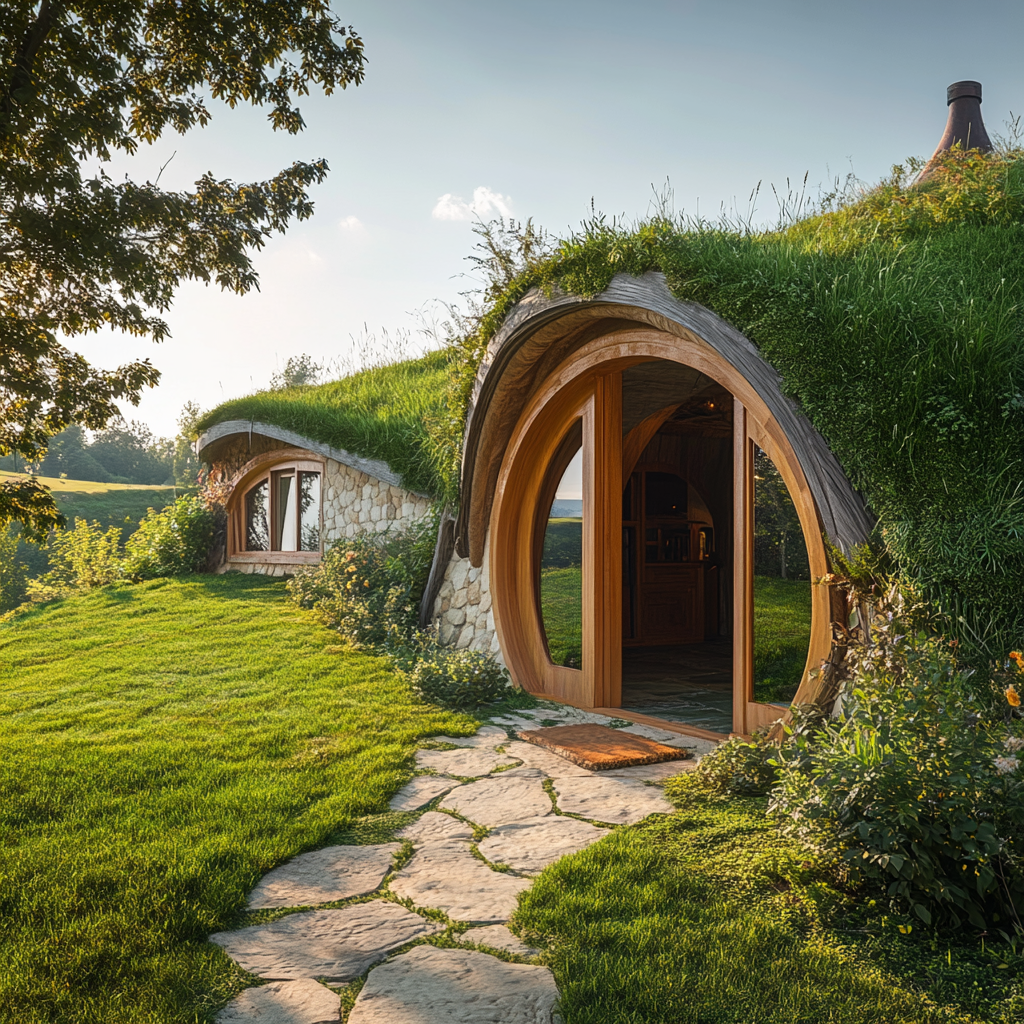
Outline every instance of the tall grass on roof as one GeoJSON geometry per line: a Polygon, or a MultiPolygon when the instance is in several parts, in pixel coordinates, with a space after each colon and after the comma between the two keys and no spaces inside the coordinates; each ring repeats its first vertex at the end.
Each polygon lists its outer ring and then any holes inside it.
{"type": "Polygon", "coordinates": [[[383,460],[400,475],[407,488],[433,496],[443,490],[428,452],[427,423],[437,416],[443,404],[448,375],[448,354],[437,350],[415,359],[374,365],[346,377],[323,384],[267,390],[223,403],[198,422],[198,430],[228,419],[251,419],[281,426],[305,437],[364,457],[383,460]]]}

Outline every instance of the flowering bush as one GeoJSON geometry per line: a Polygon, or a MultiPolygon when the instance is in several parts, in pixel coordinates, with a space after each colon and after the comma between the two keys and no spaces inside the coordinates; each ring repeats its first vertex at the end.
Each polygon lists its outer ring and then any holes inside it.
{"type": "Polygon", "coordinates": [[[355,645],[393,650],[407,646],[413,641],[418,621],[418,603],[429,567],[432,550],[428,529],[424,529],[379,538],[357,537],[335,543],[317,566],[299,570],[286,586],[298,605],[313,609],[325,624],[338,631],[355,645]]]}
{"type": "Polygon", "coordinates": [[[954,646],[924,630],[906,630],[900,615],[891,612],[874,622],[870,641],[852,655],[851,675],[842,694],[842,715],[796,737],[776,755],[780,775],[769,805],[791,833],[839,860],[851,882],[877,891],[897,914],[910,914],[923,923],[999,927],[1010,933],[1020,927],[1024,904],[1024,783],[1017,755],[1024,745],[1017,731],[1019,720],[1014,681],[1005,689],[1008,713],[1000,720],[972,695],[971,674],[958,665],[954,646]]]}

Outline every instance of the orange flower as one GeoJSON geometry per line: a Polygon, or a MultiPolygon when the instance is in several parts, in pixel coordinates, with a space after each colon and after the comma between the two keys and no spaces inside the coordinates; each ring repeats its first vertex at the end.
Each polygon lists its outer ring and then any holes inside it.
{"type": "Polygon", "coordinates": [[[1008,702],[1012,707],[1020,707],[1021,703],[1021,699],[1013,684],[1012,684],[1005,690],[1005,695],[1008,702]]]}

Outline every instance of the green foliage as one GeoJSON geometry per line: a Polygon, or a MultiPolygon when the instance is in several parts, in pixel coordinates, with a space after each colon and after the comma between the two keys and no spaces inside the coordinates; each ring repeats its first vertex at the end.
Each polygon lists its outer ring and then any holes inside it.
{"type": "Polygon", "coordinates": [[[169,440],[156,438],[145,424],[134,422],[116,425],[99,432],[92,442],[88,441],[82,428],[74,424],[51,439],[47,452],[38,467],[40,475],[90,481],[161,485],[173,481],[173,444],[169,440]]]}
{"type": "Polygon", "coordinates": [[[1015,1024],[1024,987],[1024,957],[990,937],[984,949],[955,933],[936,943],[887,929],[879,939],[866,934],[858,908],[797,843],[780,833],[776,822],[765,816],[762,801],[734,798],[727,801],[689,801],[681,814],[654,817],[634,827],[615,830],[606,839],[549,867],[522,896],[513,923],[525,937],[541,941],[561,992],[560,1013],[575,1024],[621,1021],[633,1024],[797,1024],[801,1022],[854,1024],[1015,1024]]]}
{"type": "Polygon", "coordinates": [[[842,716],[800,733],[779,749],[780,776],[770,804],[792,834],[837,858],[851,882],[887,902],[893,912],[933,926],[1021,929],[1024,906],[1024,779],[1014,752],[1024,746],[1019,725],[991,710],[974,695],[971,675],[960,666],[948,641],[912,627],[891,612],[873,622],[871,642],[859,651],[844,695],[842,716]]]}
{"type": "Polygon", "coordinates": [[[418,603],[425,585],[433,553],[432,519],[405,532],[372,537],[363,535],[335,542],[317,566],[298,570],[287,585],[290,594],[301,607],[313,609],[320,621],[339,632],[356,646],[395,651],[408,648],[413,642],[418,622],[418,603]]]}
{"type": "Polygon", "coordinates": [[[765,796],[770,792],[776,781],[777,771],[773,762],[777,755],[777,746],[756,734],[750,742],[737,736],[724,741],[702,757],[694,770],[670,779],[664,790],[670,798],[680,801],[714,795],[765,796]]]}
{"type": "MultiPolygon", "coordinates": [[[[492,297],[456,347],[448,404],[463,417],[449,432],[459,437],[477,369],[490,341],[515,303],[533,287],[591,297],[606,288],[616,273],[662,272],[676,297],[706,305],[751,338],[822,435],[881,523],[881,537],[900,571],[941,608],[951,627],[979,663],[1004,652],[1024,631],[1024,605],[1018,600],[1024,577],[1024,415],[1024,211],[1021,153],[951,153],[924,186],[911,186],[902,170],[877,189],[841,198],[837,210],[769,232],[658,216],[629,228],[596,216],[550,252],[521,251],[515,261],[494,261],[492,297]]],[[[446,450],[456,459],[459,447],[449,439],[446,450]]]]}
{"type": "Polygon", "coordinates": [[[196,486],[202,465],[192,446],[199,435],[197,424],[201,414],[201,409],[195,402],[189,401],[184,406],[178,420],[179,431],[174,441],[172,460],[173,479],[177,485],[196,486]]]}
{"type": "Polygon", "coordinates": [[[384,460],[409,489],[437,496],[445,490],[428,450],[430,442],[425,424],[443,412],[448,365],[448,353],[435,351],[416,359],[372,367],[336,381],[314,386],[285,387],[226,402],[199,418],[195,428],[201,431],[214,423],[230,419],[249,419],[276,424],[306,437],[365,457],[384,460]]]}
{"type": "Polygon", "coordinates": [[[224,514],[198,495],[185,495],[161,510],[151,509],[125,544],[124,573],[127,577],[137,580],[196,573],[205,567],[213,541],[219,515],[224,514]]]}
{"type": "Polygon", "coordinates": [[[120,544],[121,530],[113,526],[104,531],[97,521],[90,522],[76,518],[73,529],[56,531],[49,544],[49,570],[37,579],[29,581],[26,592],[33,601],[44,601],[79,593],[114,582],[122,577],[123,571],[120,544]]]}
{"type": "MultiPolygon", "coordinates": [[[[43,454],[48,439],[72,423],[99,430],[119,413],[118,401],[137,403],[143,387],[155,385],[159,375],[148,360],[130,362],[112,371],[98,370],[58,340],[109,327],[138,336],[167,337],[164,315],[181,280],[196,279],[243,293],[258,283],[251,256],[271,235],[312,214],[307,188],[326,177],[326,161],[296,162],[267,181],[239,184],[204,174],[191,192],[161,190],[158,180],[141,184],[105,173],[115,152],[132,154],[170,129],[181,134],[209,123],[208,96],[228,104],[268,105],[272,127],[294,133],[304,126],[295,101],[317,85],[326,93],[363,80],[363,41],[334,17],[326,0],[295,0],[249,5],[241,17],[236,4],[215,0],[183,16],[178,3],[101,0],[85,5],[18,3],[0,7],[0,248],[4,252],[0,282],[6,305],[0,328],[0,398],[7,414],[0,426],[0,455],[16,449],[32,462],[43,454]]],[[[0,524],[17,518],[44,534],[49,524],[32,517],[53,505],[11,504],[0,491],[0,524]]]]}
{"type": "Polygon", "coordinates": [[[0,530],[0,613],[8,612],[22,603],[26,598],[27,574],[27,565],[19,560],[18,536],[11,530],[0,530]]]}
{"type": "Polygon", "coordinates": [[[307,354],[288,357],[282,371],[273,373],[270,384],[271,390],[316,385],[319,381],[324,368],[307,354]]]}
{"type": "Polygon", "coordinates": [[[0,1023],[5,1024],[189,1024],[212,1019],[219,1008],[253,980],[206,940],[211,933],[244,924],[247,894],[265,873],[299,853],[331,844],[389,841],[401,820],[388,815],[388,800],[408,779],[415,747],[428,735],[471,733],[475,722],[416,700],[406,679],[382,659],[355,652],[337,653],[336,636],[294,608],[281,581],[238,573],[113,586],[20,613],[0,628],[0,830],[4,837],[0,892],[0,1023]]]}
{"type": "Polygon", "coordinates": [[[482,652],[444,647],[430,641],[418,651],[415,662],[408,674],[414,690],[429,702],[457,710],[473,710],[500,702],[507,697],[511,684],[507,671],[490,656],[482,652]]]}

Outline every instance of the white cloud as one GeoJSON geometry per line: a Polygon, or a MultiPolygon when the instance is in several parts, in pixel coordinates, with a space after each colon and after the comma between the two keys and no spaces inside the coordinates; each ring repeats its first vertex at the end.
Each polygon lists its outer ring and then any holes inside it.
{"type": "Polygon", "coordinates": [[[348,234],[362,234],[366,231],[365,227],[358,217],[350,215],[341,219],[338,224],[339,229],[348,234]]]}
{"type": "Polygon", "coordinates": [[[448,193],[438,198],[431,215],[436,219],[466,221],[497,214],[503,217],[512,217],[511,198],[495,192],[486,186],[479,186],[474,190],[472,200],[468,202],[458,196],[448,193]]]}

